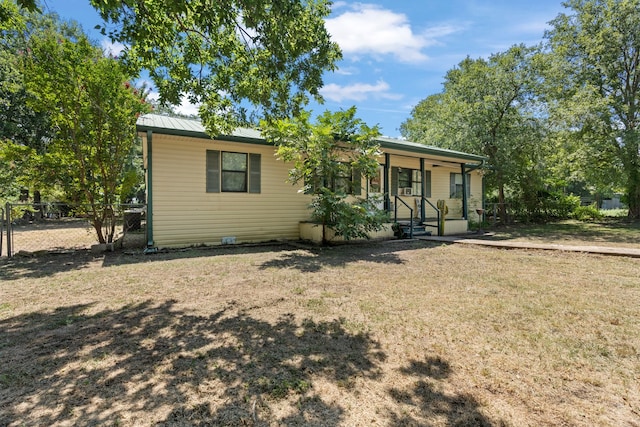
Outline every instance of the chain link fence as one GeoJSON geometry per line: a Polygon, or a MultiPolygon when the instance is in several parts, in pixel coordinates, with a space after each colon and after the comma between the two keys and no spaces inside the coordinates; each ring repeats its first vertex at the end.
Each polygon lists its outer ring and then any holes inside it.
{"type": "MultiPolygon", "coordinates": [[[[98,243],[97,232],[90,220],[91,205],[74,205],[58,203],[7,203],[3,209],[4,225],[0,225],[4,230],[5,242],[0,244],[0,256],[29,256],[42,253],[62,253],[90,249],[98,243]]],[[[109,235],[113,229],[113,244],[108,246],[109,249],[143,248],[146,243],[146,204],[123,205],[108,206],[106,216],[102,228],[104,234],[109,235]]]]}

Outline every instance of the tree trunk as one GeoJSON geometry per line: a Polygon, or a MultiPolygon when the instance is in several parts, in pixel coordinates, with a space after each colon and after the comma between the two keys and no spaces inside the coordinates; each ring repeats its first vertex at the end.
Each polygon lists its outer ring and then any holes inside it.
{"type": "Polygon", "coordinates": [[[498,190],[499,213],[500,217],[500,221],[503,225],[504,224],[508,223],[506,206],[505,202],[504,189],[504,185],[500,183],[498,190]]]}
{"type": "Polygon", "coordinates": [[[640,219],[640,171],[636,169],[633,173],[631,171],[627,187],[628,205],[629,206],[628,217],[634,219],[640,219]]]}
{"type": "Polygon", "coordinates": [[[628,215],[629,218],[640,219],[640,144],[638,131],[632,129],[626,131],[623,136],[624,140],[624,157],[623,162],[627,178],[627,184],[626,186],[629,210],[628,215]]]}
{"type": "Polygon", "coordinates": [[[323,220],[322,227],[322,245],[324,246],[328,245],[328,241],[326,237],[326,231],[327,227],[325,222],[323,220]]]}
{"type": "Polygon", "coordinates": [[[498,189],[498,203],[499,203],[498,207],[499,209],[500,223],[504,224],[508,224],[507,211],[505,202],[504,183],[502,172],[498,172],[496,178],[498,189]]]}
{"type": "Polygon", "coordinates": [[[98,242],[101,244],[107,243],[103,233],[102,228],[102,220],[96,216],[95,215],[91,222],[96,232],[98,238],[98,242]]]}

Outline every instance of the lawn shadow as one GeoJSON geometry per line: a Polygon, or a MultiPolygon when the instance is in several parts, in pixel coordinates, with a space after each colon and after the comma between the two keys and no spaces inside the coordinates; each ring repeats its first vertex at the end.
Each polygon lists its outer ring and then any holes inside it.
{"type": "Polygon", "coordinates": [[[171,249],[162,250],[156,253],[144,254],[142,250],[118,250],[97,255],[85,250],[70,253],[50,254],[28,257],[0,258],[0,280],[16,280],[22,278],[42,278],[69,271],[77,270],[96,263],[106,267],[171,260],[232,255],[271,253],[282,253],[279,257],[264,263],[261,268],[295,268],[307,272],[318,271],[326,267],[346,265],[353,262],[364,261],[391,264],[403,264],[402,260],[397,254],[402,251],[440,245],[429,241],[386,241],[356,242],[324,247],[316,245],[296,242],[281,243],[247,244],[171,249]]]}
{"type": "Polygon", "coordinates": [[[97,263],[104,267],[182,259],[235,254],[287,251],[296,250],[292,246],[285,244],[276,244],[272,243],[261,245],[234,245],[203,247],[193,247],[161,250],[156,253],[145,254],[142,249],[136,250],[119,250],[97,254],[93,254],[87,250],[82,250],[63,253],[49,253],[27,257],[17,256],[12,258],[0,257],[0,280],[16,280],[22,278],[42,278],[69,271],[73,271],[86,267],[90,264],[97,263]]]}
{"type": "Polygon", "coordinates": [[[314,390],[314,381],[346,382],[359,375],[376,380],[380,375],[379,364],[386,358],[379,345],[366,333],[351,334],[339,321],[321,322],[284,315],[274,323],[266,322],[231,304],[210,315],[198,315],[179,310],[173,300],[158,304],[147,302],[92,313],[92,305],[75,305],[0,320],[0,352],[3,361],[0,367],[0,424],[50,425],[57,424],[91,425],[120,423],[174,425],[262,425],[271,424],[338,425],[344,417],[344,409],[337,403],[324,401],[314,390]],[[288,401],[295,410],[277,420],[270,410],[270,403],[288,401]]]}
{"type": "Polygon", "coordinates": [[[344,244],[333,246],[316,246],[310,247],[303,251],[297,251],[284,253],[277,258],[264,262],[259,269],[277,268],[288,269],[296,269],[302,272],[318,272],[325,268],[342,267],[352,263],[367,262],[396,265],[405,264],[399,253],[403,251],[436,246],[434,243],[414,240],[410,241],[395,241],[383,242],[379,241],[344,244]]]}
{"type": "Polygon", "coordinates": [[[412,380],[412,386],[403,388],[395,387],[388,389],[389,394],[404,410],[390,411],[389,415],[390,421],[389,425],[398,427],[440,424],[445,420],[444,425],[457,426],[490,427],[496,425],[479,411],[479,404],[473,396],[466,394],[452,394],[442,391],[442,382],[451,375],[452,370],[448,362],[438,357],[428,357],[423,361],[410,361],[408,366],[400,368],[400,373],[412,380]]]}
{"type": "Polygon", "coordinates": [[[76,270],[84,268],[96,260],[96,257],[86,250],[80,250],[66,253],[35,255],[27,257],[17,256],[10,258],[4,257],[0,257],[0,280],[16,280],[22,278],[42,278],[68,271],[76,270]]]}

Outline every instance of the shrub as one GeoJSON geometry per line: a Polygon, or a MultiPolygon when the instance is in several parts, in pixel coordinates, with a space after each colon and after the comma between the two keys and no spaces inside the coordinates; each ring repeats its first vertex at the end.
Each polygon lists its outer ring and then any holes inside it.
{"type": "Polygon", "coordinates": [[[601,210],[600,213],[605,217],[619,218],[628,216],[628,209],[624,208],[619,208],[617,209],[611,209],[601,210]]]}
{"type": "Polygon", "coordinates": [[[573,218],[580,221],[584,221],[599,220],[603,218],[603,214],[598,210],[595,204],[594,205],[584,206],[579,206],[574,209],[571,216],[573,218]]]}
{"type": "Polygon", "coordinates": [[[571,217],[573,212],[580,206],[580,200],[579,196],[571,195],[565,195],[561,193],[553,193],[545,191],[538,191],[535,195],[531,195],[527,198],[513,197],[508,200],[514,216],[521,221],[528,222],[545,222],[555,220],[567,219],[571,217]]]}

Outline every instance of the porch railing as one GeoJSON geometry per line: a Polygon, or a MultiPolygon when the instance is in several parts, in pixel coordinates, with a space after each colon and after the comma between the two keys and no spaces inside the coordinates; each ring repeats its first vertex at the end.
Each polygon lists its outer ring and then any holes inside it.
{"type": "Polygon", "coordinates": [[[398,223],[398,201],[402,203],[403,205],[409,209],[410,213],[410,238],[413,238],[413,208],[410,207],[403,199],[396,195],[395,197],[394,204],[394,223],[398,223]]]}
{"type": "Polygon", "coordinates": [[[435,227],[437,230],[437,234],[439,237],[442,233],[441,232],[441,224],[440,217],[441,213],[440,210],[425,197],[421,196],[422,201],[427,203],[436,213],[437,225],[435,226],[427,224],[423,224],[426,226],[431,227],[435,227]]]}

